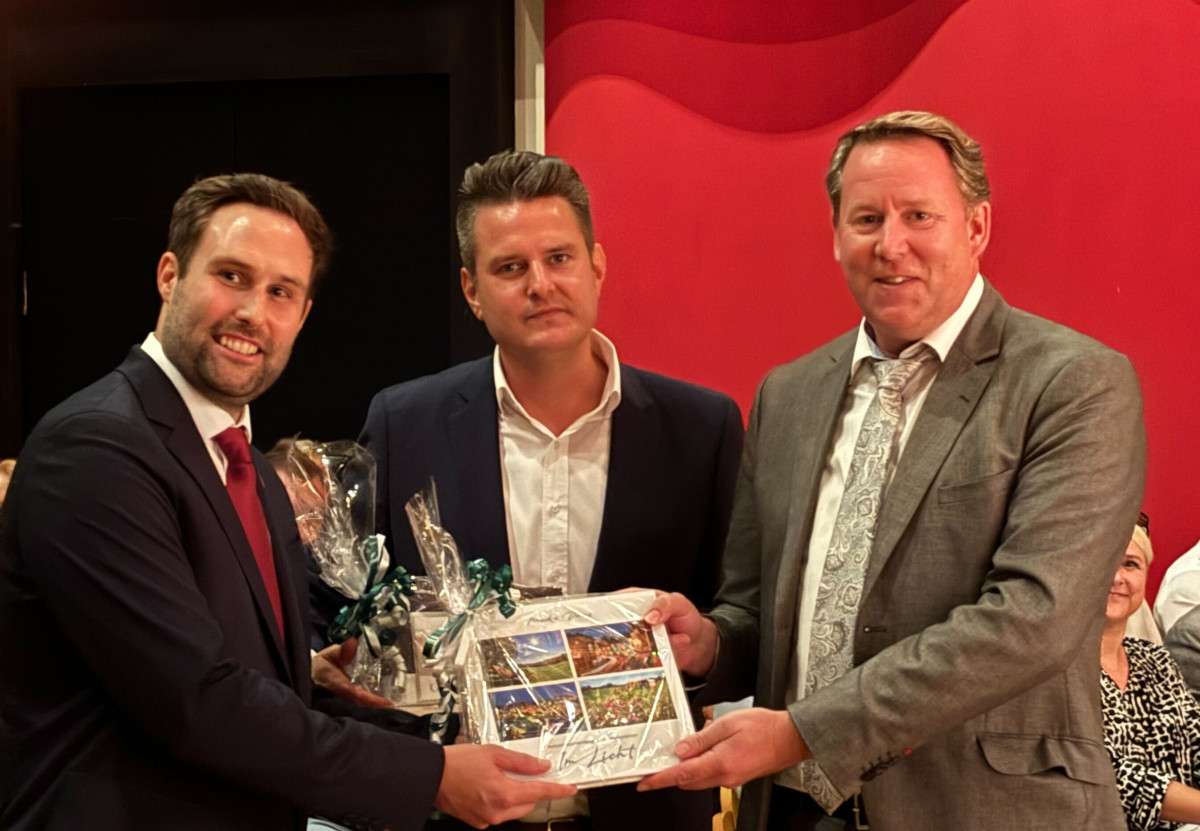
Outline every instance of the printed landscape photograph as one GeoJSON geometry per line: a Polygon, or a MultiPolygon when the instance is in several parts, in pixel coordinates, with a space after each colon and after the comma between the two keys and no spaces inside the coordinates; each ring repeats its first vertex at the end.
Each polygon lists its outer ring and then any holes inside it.
{"type": "Polygon", "coordinates": [[[573,683],[561,684],[550,684],[492,692],[490,698],[500,738],[504,742],[538,737],[546,733],[557,734],[567,732],[573,724],[579,725],[574,729],[586,729],[582,711],[573,683]]]}
{"type": "Polygon", "coordinates": [[[572,678],[572,671],[561,632],[551,631],[494,638],[481,641],[479,645],[482,663],[490,687],[522,684],[528,685],[572,678]]]}
{"type": "Polygon", "coordinates": [[[579,684],[588,721],[592,729],[614,727],[675,719],[676,715],[663,671],[659,669],[615,677],[580,679],[579,684]]]}
{"type": "Polygon", "coordinates": [[[662,666],[651,629],[644,621],[625,621],[567,630],[567,639],[577,676],[587,676],[647,669],[662,666]]]}

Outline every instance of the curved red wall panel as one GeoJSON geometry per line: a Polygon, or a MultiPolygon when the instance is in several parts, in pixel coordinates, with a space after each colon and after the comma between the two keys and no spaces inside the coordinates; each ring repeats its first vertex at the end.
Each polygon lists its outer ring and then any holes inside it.
{"type": "Polygon", "coordinates": [[[1143,382],[1151,453],[1146,507],[1152,518],[1158,558],[1151,569],[1154,587],[1167,563],[1200,538],[1200,444],[1191,426],[1200,414],[1194,317],[1200,301],[1200,5],[1194,0],[927,0],[835,3],[555,0],[546,4],[547,147],[577,165],[593,196],[597,233],[610,259],[600,321],[626,360],[730,392],[746,410],[765,370],[801,354],[857,323],[858,315],[831,255],[829,210],[821,179],[836,137],[848,127],[879,113],[908,107],[946,113],[980,141],[987,156],[994,193],[994,230],[982,270],[1011,303],[1093,335],[1131,356],[1143,382]]]}

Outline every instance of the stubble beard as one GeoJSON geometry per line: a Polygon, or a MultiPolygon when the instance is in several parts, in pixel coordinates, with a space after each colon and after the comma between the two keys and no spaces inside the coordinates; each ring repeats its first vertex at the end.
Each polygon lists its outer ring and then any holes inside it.
{"type": "MultiPolygon", "coordinates": [[[[238,408],[254,400],[274,384],[286,363],[288,355],[283,355],[282,365],[275,367],[266,352],[258,367],[246,367],[236,373],[224,368],[215,351],[219,348],[214,339],[216,333],[186,319],[185,315],[169,311],[164,321],[162,346],[164,352],[188,382],[205,396],[222,407],[238,408]]],[[[226,331],[231,334],[237,333],[237,326],[226,331]]]]}

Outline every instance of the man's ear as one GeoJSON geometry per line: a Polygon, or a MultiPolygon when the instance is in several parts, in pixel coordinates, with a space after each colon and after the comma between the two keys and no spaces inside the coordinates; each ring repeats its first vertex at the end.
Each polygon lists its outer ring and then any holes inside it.
{"type": "Polygon", "coordinates": [[[968,217],[968,231],[972,255],[975,260],[979,260],[982,256],[988,245],[990,239],[991,217],[991,204],[986,200],[973,206],[968,217]]]}
{"type": "Polygon", "coordinates": [[[836,213],[832,216],[833,222],[833,253],[835,261],[840,264],[841,260],[840,253],[840,239],[838,234],[837,219],[836,213]]]}
{"type": "Polygon", "coordinates": [[[477,296],[477,288],[476,281],[467,268],[464,267],[460,269],[460,283],[465,298],[472,312],[479,320],[483,320],[483,312],[477,296]]]}
{"type": "Polygon", "coordinates": [[[306,300],[305,307],[301,317],[300,326],[302,328],[311,310],[313,303],[312,298],[306,300]]]}
{"type": "Polygon", "coordinates": [[[172,252],[168,251],[161,255],[157,268],[156,283],[159,294],[164,304],[169,303],[176,285],[181,276],[179,269],[179,262],[177,256],[172,252]]]}
{"type": "Polygon", "coordinates": [[[601,244],[597,242],[593,246],[591,258],[593,272],[596,278],[598,295],[606,276],[606,255],[601,244]]]}

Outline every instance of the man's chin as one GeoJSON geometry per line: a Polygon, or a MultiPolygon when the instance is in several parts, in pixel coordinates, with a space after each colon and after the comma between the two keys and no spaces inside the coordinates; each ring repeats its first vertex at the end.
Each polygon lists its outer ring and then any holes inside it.
{"type": "Polygon", "coordinates": [[[256,378],[244,381],[234,381],[223,378],[208,378],[206,382],[205,389],[201,391],[215,403],[227,409],[239,409],[262,395],[273,384],[276,379],[256,378]]]}

